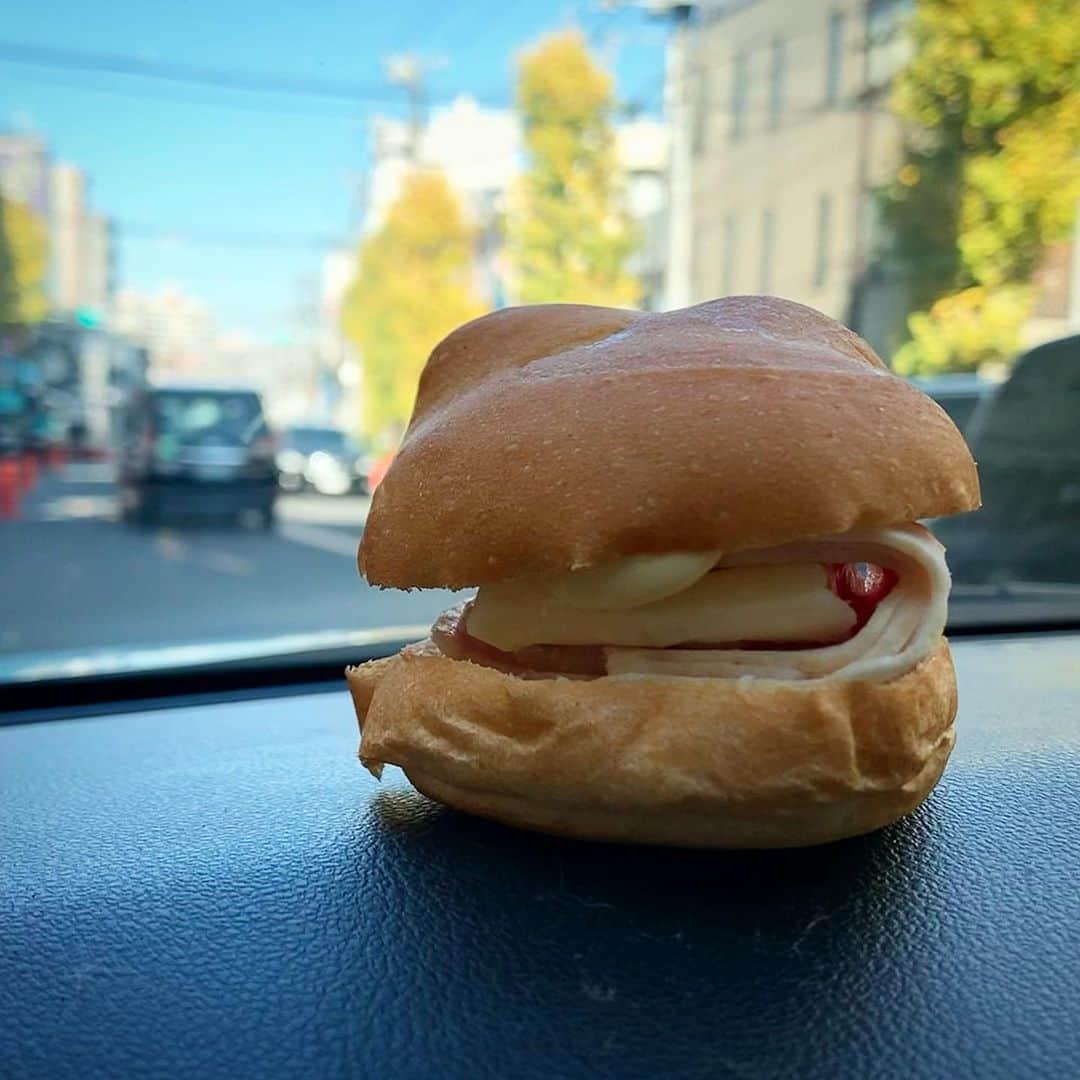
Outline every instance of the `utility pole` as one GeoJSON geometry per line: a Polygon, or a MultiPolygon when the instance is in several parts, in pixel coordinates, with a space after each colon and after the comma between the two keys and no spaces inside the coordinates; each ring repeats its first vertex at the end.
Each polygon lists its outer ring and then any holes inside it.
{"type": "Polygon", "coordinates": [[[868,206],[871,182],[870,169],[870,150],[877,89],[871,85],[871,46],[870,1],[866,0],[862,9],[861,43],[862,63],[859,88],[856,97],[858,112],[855,164],[856,168],[855,183],[856,198],[854,207],[852,276],[845,322],[858,332],[865,334],[866,296],[870,284],[868,280],[871,252],[868,206]]]}
{"type": "MultiPolygon", "coordinates": [[[[688,306],[692,299],[693,228],[693,113],[690,44],[690,21],[701,0],[637,0],[633,4],[655,17],[668,19],[672,27],[665,52],[664,107],[670,133],[667,170],[667,253],[664,280],[664,305],[668,310],[688,306]]],[[[601,10],[615,10],[631,0],[601,0],[601,10]]]]}
{"type": "Polygon", "coordinates": [[[671,20],[672,29],[667,45],[665,61],[665,111],[668,115],[670,135],[668,165],[667,264],[665,279],[665,306],[669,309],[686,307],[692,299],[693,225],[693,174],[692,141],[693,113],[689,24],[696,4],[654,1],[647,6],[657,15],[665,15],[671,20]]]}
{"type": "Polygon", "coordinates": [[[409,104],[408,141],[408,156],[414,165],[419,161],[420,141],[426,117],[427,99],[425,80],[427,67],[423,59],[415,54],[394,54],[385,61],[386,76],[392,84],[403,87],[407,92],[409,104]]]}

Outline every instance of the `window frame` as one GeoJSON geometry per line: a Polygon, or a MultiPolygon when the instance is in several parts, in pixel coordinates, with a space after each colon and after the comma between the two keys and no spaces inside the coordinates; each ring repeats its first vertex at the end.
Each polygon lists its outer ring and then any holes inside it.
{"type": "Polygon", "coordinates": [[[745,135],[745,118],[749,88],[749,58],[745,51],[740,50],[735,53],[733,63],[729,141],[736,142],[745,135]]]}

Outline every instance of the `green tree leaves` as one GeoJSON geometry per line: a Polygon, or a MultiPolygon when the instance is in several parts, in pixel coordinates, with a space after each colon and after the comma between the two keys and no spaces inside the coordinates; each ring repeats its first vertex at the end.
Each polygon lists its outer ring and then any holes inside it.
{"type": "Polygon", "coordinates": [[[0,197],[0,325],[30,325],[41,321],[49,311],[46,290],[49,255],[48,235],[42,219],[28,205],[0,197]]]}
{"type": "Polygon", "coordinates": [[[411,415],[420,373],[432,348],[451,330],[484,310],[471,285],[474,232],[443,174],[432,171],[417,171],[405,179],[399,199],[392,205],[381,227],[362,244],[355,278],[347,292],[342,307],[342,330],[360,350],[364,376],[365,430],[378,447],[395,447],[411,415]]]}
{"type": "Polygon", "coordinates": [[[517,100],[522,114],[529,167],[514,192],[508,220],[508,244],[516,278],[513,289],[522,302],[566,301],[624,306],[638,302],[641,287],[625,268],[637,240],[621,204],[611,117],[614,103],[612,80],[591,58],[579,33],[569,32],[549,37],[524,56],[520,64],[517,100]]]}
{"type": "Polygon", "coordinates": [[[896,359],[908,372],[964,369],[1013,355],[1030,300],[1030,281],[1047,246],[1067,238],[1080,194],[1080,0],[919,0],[911,26],[915,54],[894,85],[892,107],[906,123],[905,163],[884,195],[883,211],[893,239],[891,253],[911,283],[910,300],[916,311],[909,319],[910,340],[896,359]]]}

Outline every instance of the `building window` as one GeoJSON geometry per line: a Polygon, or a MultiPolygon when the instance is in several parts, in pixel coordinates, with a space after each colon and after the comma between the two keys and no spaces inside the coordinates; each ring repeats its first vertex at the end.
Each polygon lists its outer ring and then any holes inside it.
{"type": "Polygon", "coordinates": [[[885,87],[911,56],[911,38],[903,31],[914,10],[914,0],[869,0],[866,10],[867,72],[869,87],[875,89],[885,87]]]}
{"type": "Polygon", "coordinates": [[[845,30],[845,17],[842,12],[834,11],[829,15],[827,37],[826,80],[825,87],[825,105],[834,107],[839,101],[843,75],[843,53],[845,30]]]}
{"type": "Polygon", "coordinates": [[[775,229],[774,214],[771,209],[767,209],[763,212],[762,221],[759,284],[759,292],[764,294],[771,293],[774,237],[775,229]]]}
{"type": "Polygon", "coordinates": [[[819,196],[818,203],[814,270],[813,275],[813,285],[818,288],[825,284],[828,272],[828,258],[831,227],[831,195],[824,193],[819,196]]]}
{"type": "Polygon", "coordinates": [[[732,141],[740,138],[744,133],[748,75],[748,63],[746,54],[740,53],[735,56],[733,68],[733,79],[731,109],[731,121],[730,134],[732,141]]]}
{"type": "Polygon", "coordinates": [[[737,218],[732,212],[726,216],[724,223],[722,257],[722,295],[732,295],[735,291],[735,278],[737,254],[738,232],[737,218]]]}
{"type": "Polygon", "coordinates": [[[697,71],[693,83],[694,89],[692,129],[692,151],[696,156],[704,153],[708,136],[707,126],[710,113],[709,106],[709,88],[708,69],[701,68],[697,71]]]}
{"type": "Polygon", "coordinates": [[[784,103],[785,47],[783,39],[778,38],[773,41],[771,52],[769,95],[768,108],[769,122],[772,127],[778,126],[782,115],[784,103]]]}

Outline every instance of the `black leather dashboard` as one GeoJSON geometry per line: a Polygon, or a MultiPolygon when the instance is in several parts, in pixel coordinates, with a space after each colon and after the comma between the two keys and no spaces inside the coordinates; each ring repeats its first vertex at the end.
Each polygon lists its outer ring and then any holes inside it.
{"type": "Polygon", "coordinates": [[[911,1077],[1048,1077],[1080,1074],[1080,636],[1045,636],[956,642],[962,702],[959,745],[940,788],[922,810],[888,831],[814,851],[714,853],[595,846],[519,833],[442,810],[412,792],[393,769],[379,786],[355,762],[355,725],[345,691],[0,728],[0,1074],[6,1077],[911,1077]]]}

